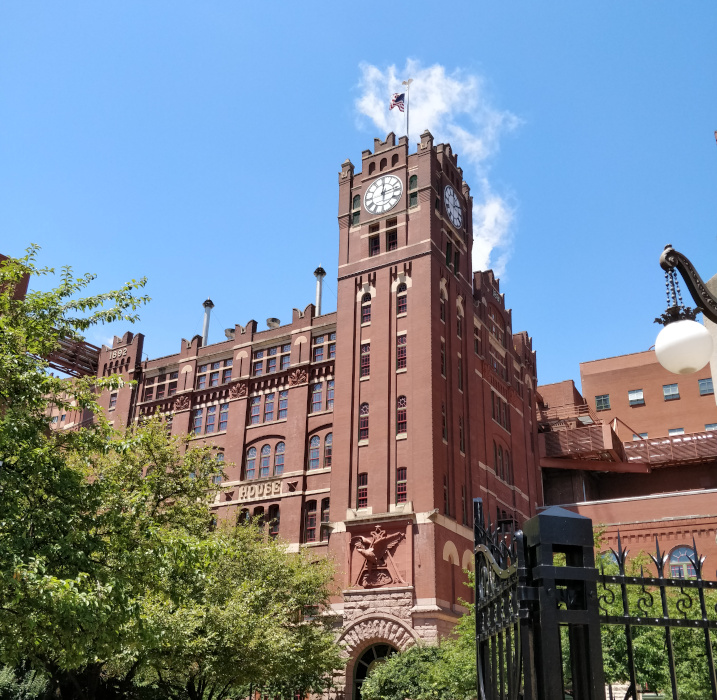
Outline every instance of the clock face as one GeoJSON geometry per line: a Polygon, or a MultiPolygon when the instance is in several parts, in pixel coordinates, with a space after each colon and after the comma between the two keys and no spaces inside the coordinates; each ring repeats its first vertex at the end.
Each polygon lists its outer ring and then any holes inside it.
{"type": "Polygon", "coordinates": [[[395,175],[387,175],[379,178],[372,183],[368,188],[364,196],[364,206],[367,211],[372,214],[379,214],[384,213],[394,208],[401,198],[403,190],[403,185],[401,180],[395,175]]]}
{"type": "Polygon", "coordinates": [[[457,195],[453,188],[449,185],[447,185],[444,190],[444,194],[446,209],[449,219],[454,226],[459,229],[462,228],[463,219],[461,206],[457,195]]]}

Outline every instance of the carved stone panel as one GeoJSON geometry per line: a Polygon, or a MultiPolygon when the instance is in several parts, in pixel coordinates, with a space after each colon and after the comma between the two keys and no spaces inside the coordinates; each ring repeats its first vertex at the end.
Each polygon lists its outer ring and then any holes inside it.
{"type": "Polygon", "coordinates": [[[295,386],[304,383],[308,382],[308,375],[306,369],[297,369],[289,374],[289,386],[295,386]]]}
{"type": "Polygon", "coordinates": [[[174,403],[174,411],[181,411],[189,409],[191,405],[190,397],[186,395],[182,395],[177,398],[174,403]]]}
{"type": "Polygon", "coordinates": [[[229,392],[229,397],[234,399],[247,396],[247,388],[246,384],[242,383],[235,383],[230,387],[229,392]]]}
{"type": "Polygon", "coordinates": [[[363,532],[356,532],[351,540],[351,585],[363,588],[375,588],[392,585],[405,585],[405,581],[394,558],[400,542],[405,538],[405,532],[401,530],[393,532],[387,532],[380,525],[376,525],[372,530],[363,532]]]}

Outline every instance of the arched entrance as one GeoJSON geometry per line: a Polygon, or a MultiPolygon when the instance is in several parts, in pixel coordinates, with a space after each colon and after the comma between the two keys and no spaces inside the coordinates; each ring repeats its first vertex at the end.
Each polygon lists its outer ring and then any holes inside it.
{"type": "Polygon", "coordinates": [[[353,700],[361,700],[361,687],[368,674],[377,664],[381,663],[397,651],[394,647],[388,644],[379,643],[371,646],[361,653],[354,666],[353,681],[353,700]]]}

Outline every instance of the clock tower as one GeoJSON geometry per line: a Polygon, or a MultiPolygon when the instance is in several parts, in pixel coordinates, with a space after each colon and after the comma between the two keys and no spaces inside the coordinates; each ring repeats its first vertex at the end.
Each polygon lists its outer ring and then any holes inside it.
{"type": "Polygon", "coordinates": [[[391,647],[400,649],[419,639],[430,642],[449,632],[464,609],[459,600],[472,598],[464,570],[472,568],[472,498],[481,497],[492,520],[502,526],[531,516],[541,499],[531,405],[535,379],[535,358],[528,335],[511,333],[511,316],[492,271],[472,275],[472,197],[450,144],[434,145],[431,133],[425,130],[414,154],[409,154],[408,139],[390,133],[384,142],[375,138],[373,151],[363,151],[360,174],[348,159],[339,173],[339,243],[334,461],[331,482],[331,550],[339,564],[342,593],[335,605],[343,611],[343,639],[352,658],[347,669],[346,696],[359,697],[364,665],[391,647]]]}

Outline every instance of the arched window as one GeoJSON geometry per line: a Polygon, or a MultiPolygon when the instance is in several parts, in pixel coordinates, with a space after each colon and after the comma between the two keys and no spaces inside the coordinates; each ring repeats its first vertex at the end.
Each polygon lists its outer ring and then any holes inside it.
{"type": "Polygon", "coordinates": [[[262,478],[270,476],[270,472],[271,450],[270,446],[267,444],[262,446],[261,450],[260,471],[259,475],[261,479],[262,478]]]}
{"type": "Polygon", "coordinates": [[[397,400],[397,434],[405,434],[407,431],[407,400],[405,396],[399,396],[397,400]]]}
{"type": "Polygon", "coordinates": [[[417,175],[412,175],[409,179],[409,184],[408,188],[409,192],[409,207],[413,207],[417,206],[418,202],[417,181],[417,175]]]}
{"type": "Polygon", "coordinates": [[[394,154],[392,157],[392,167],[397,165],[399,160],[399,158],[398,154],[394,154]]]}
{"type": "Polygon", "coordinates": [[[358,225],[360,222],[360,215],[361,199],[359,195],[355,195],[352,202],[351,225],[358,225]]]}
{"type": "Polygon", "coordinates": [[[371,302],[372,298],[370,293],[366,293],[362,296],[361,305],[361,323],[369,323],[371,320],[371,302]]]}
{"type": "Polygon", "coordinates": [[[369,165],[368,171],[369,175],[373,174],[375,171],[376,166],[375,162],[371,162],[369,165]]]}
{"type": "Polygon", "coordinates": [[[264,506],[258,506],[254,508],[253,517],[259,527],[263,528],[265,521],[264,514],[265,516],[264,506]]]}
{"type": "Polygon", "coordinates": [[[320,451],[320,439],[318,436],[314,436],[310,439],[309,448],[309,454],[308,469],[318,469],[320,465],[319,457],[320,451]]]}
{"type": "Polygon", "coordinates": [[[397,299],[396,306],[397,314],[407,314],[407,285],[404,283],[400,283],[397,288],[397,299]]]}
{"type": "Polygon", "coordinates": [[[269,507],[268,514],[268,533],[271,538],[277,537],[279,533],[280,515],[279,505],[275,504],[269,507]]]}
{"type": "Polygon", "coordinates": [[[283,474],[284,469],[285,447],[285,443],[282,441],[277,444],[275,449],[274,468],[274,475],[279,476],[283,474]]]}
{"type": "Polygon", "coordinates": [[[239,512],[237,518],[237,524],[240,525],[244,524],[249,523],[251,519],[249,510],[246,508],[242,508],[239,512]]]}
{"type": "Polygon", "coordinates": [[[324,468],[330,468],[332,465],[332,433],[328,433],[325,438],[324,443],[324,468]]]}
{"type": "Polygon", "coordinates": [[[321,504],[321,515],[320,513],[321,520],[320,539],[322,542],[330,540],[329,539],[330,530],[328,526],[330,521],[329,517],[330,503],[330,498],[323,498],[321,504]]]}
{"type": "Polygon", "coordinates": [[[683,545],[677,547],[671,552],[669,560],[670,564],[671,578],[695,578],[696,574],[694,564],[695,555],[692,548],[683,545]]]}
{"type": "Polygon", "coordinates": [[[247,452],[245,475],[246,480],[250,480],[256,478],[256,461],[257,451],[255,447],[250,447],[247,452]]]}
{"type": "Polygon", "coordinates": [[[359,411],[359,440],[369,440],[369,403],[361,403],[359,411]]]}
{"type": "Polygon", "coordinates": [[[316,507],[317,505],[315,500],[310,500],[305,505],[305,518],[304,541],[307,542],[316,542],[316,534],[317,516],[316,507]]]}
{"type": "Polygon", "coordinates": [[[387,166],[387,159],[385,158],[381,158],[379,167],[380,171],[383,171],[387,166]]]}
{"type": "Polygon", "coordinates": [[[397,469],[396,476],[396,503],[405,503],[407,500],[407,467],[402,467],[397,469]]]}

